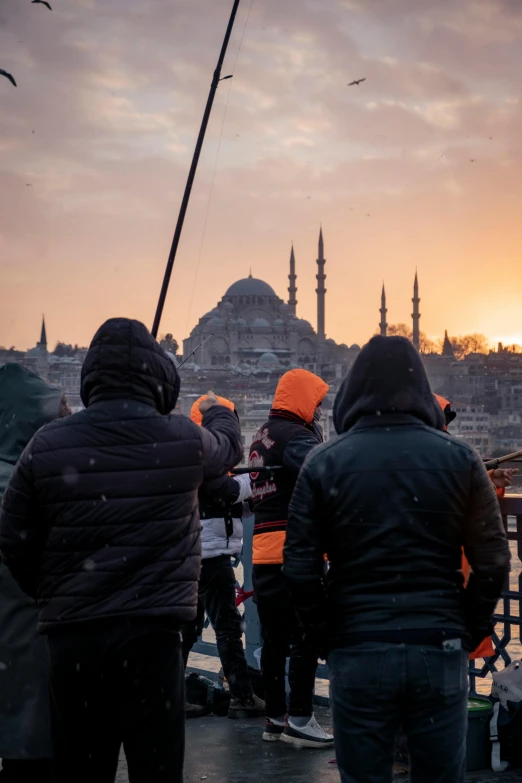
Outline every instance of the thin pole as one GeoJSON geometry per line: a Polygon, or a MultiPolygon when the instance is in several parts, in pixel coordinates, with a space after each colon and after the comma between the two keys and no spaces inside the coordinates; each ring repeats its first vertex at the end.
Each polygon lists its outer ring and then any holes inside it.
{"type": "Polygon", "coordinates": [[[212,333],[203,340],[180,364],[176,369],[179,370],[196,352],[207,343],[209,339],[214,336],[213,333],[212,333]]]}
{"type": "Polygon", "coordinates": [[[165,273],[152,329],[152,336],[157,337],[174,264],[193,185],[201,152],[203,145],[208,124],[216,93],[221,77],[221,71],[238,10],[240,0],[234,0],[232,11],[219,57],[218,63],[214,73],[207,102],[190,169],[179,214],[165,273]]]}

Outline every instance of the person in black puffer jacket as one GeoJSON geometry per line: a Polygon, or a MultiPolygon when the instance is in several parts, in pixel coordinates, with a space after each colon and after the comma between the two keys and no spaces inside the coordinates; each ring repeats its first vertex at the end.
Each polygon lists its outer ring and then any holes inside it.
{"type": "Polygon", "coordinates": [[[412,759],[412,781],[424,783],[460,783],[464,780],[468,692],[467,655],[489,633],[491,617],[508,573],[510,556],[496,494],[479,455],[472,448],[445,433],[442,412],[432,394],[421,358],[407,339],[374,337],[361,352],[337,396],[333,418],[339,437],[315,450],[301,471],[291,503],[286,538],[284,572],[307,636],[322,640],[328,656],[337,758],[343,783],[375,783],[391,779],[395,738],[402,722],[412,759]],[[461,569],[462,546],[473,570],[466,590],[461,569]],[[324,580],[323,554],[326,550],[331,566],[324,580]]]}
{"type": "Polygon", "coordinates": [[[184,735],[184,670],[181,653],[180,624],[195,620],[201,555],[198,491],[203,482],[220,476],[241,460],[242,450],[238,418],[209,395],[201,428],[181,415],[171,415],[179,393],[179,376],[172,362],[141,323],[123,318],[106,321],[95,336],[82,369],[82,396],[86,410],[43,427],[25,449],[4,494],[0,522],[1,556],[24,591],[39,602],[39,631],[47,635],[51,674],[51,725],[57,783],[114,780],[122,742],[127,756],[130,778],[141,783],[182,782],[184,735]]]}

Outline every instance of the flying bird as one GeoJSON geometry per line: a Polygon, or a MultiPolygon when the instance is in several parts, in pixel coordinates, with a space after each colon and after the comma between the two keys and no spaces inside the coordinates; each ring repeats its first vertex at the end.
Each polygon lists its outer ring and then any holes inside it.
{"type": "Polygon", "coordinates": [[[41,4],[45,5],[48,9],[52,11],[52,7],[51,6],[47,0],[31,0],[32,2],[32,4],[41,4]]]}
{"type": "Polygon", "coordinates": [[[0,69],[0,75],[1,75],[8,79],[13,85],[13,86],[17,87],[16,81],[15,80],[13,76],[9,73],[2,69],[0,69]]]}
{"type": "Polygon", "coordinates": [[[356,80],[355,80],[348,84],[348,86],[359,86],[362,82],[366,81],[366,78],[367,77],[356,80]]]}
{"type": "Polygon", "coordinates": [[[474,159],[470,159],[471,164],[472,163],[476,163],[476,160],[474,159]]]}

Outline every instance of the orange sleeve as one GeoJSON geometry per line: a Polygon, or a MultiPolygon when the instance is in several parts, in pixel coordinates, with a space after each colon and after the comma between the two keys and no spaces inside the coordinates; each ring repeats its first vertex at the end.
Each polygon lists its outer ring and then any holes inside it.
{"type": "MultiPolygon", "coordinates": [[[[505,497],[505,488],[496,488],[496,492],[499,499],[501,499],[505,497]]],[[[494,471],[492,470],[487,472],[493,484],[493,475],[494,471]]]]}

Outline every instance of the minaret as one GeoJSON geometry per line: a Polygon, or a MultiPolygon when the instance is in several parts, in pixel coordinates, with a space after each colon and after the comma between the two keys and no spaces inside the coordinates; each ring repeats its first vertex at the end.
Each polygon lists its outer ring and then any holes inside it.
{"type": "Polygon", "coordinates": [[[47,351],[47,338],[46,333],[45,316],[43,316],[42,321],[41,335],[40,340],[37,344],[37,347],[42,351],[46,353],[47,351]]]}
{"type": "Polygon", "coordinates": [[[322,230],[322,226],[321,228],[319,238],[319,251],[317,263],[318,267],[318,273],[316,276],[318,282],[318,286],[316,290],[317,298],[317,332],[320,339],[325,339],[325,297],[326,291],[325,284],[326,276],[324,272],[325,261],[324,254],[324,244],[322,230]]]}
{"type": "Polygon", "coordinates": [[[293,243],[292,246],[290,260],[290,272],[289,276],[290,286],[288,289],[289,294],[289,298],[288,303],[291,314],[296,315],[296,311],[297,301],[296,296],[297,292],[296,281],[297,278],[295,270],[295,257],[293,243]]]}
{"type": "Polygon", "coordinates": [[[419,293],[418,276],[416,271],[414,283],[414,295],[412,300],[413,304],[413,310],[412,317],[413,321],[412,340],[414,347],[418,350],[420,350],[420,316],[419,308],[420,302],[419,293]]]}
{"type": "Polygon", "coordinates": [[[454,349],[449,338],[447,330],[446,329],[442,350],[442,356],[448,358],[455,359],[454,349]]]}
{"type": "Polygon", "coordinates": [[[380,336],[387,336],[387,332],[388,324],[386,320],[387,313],[385,287],[383,282],[383,285],[381,299],[381,305],[380,312],[381,316],[380,327],[380,336]]]}

